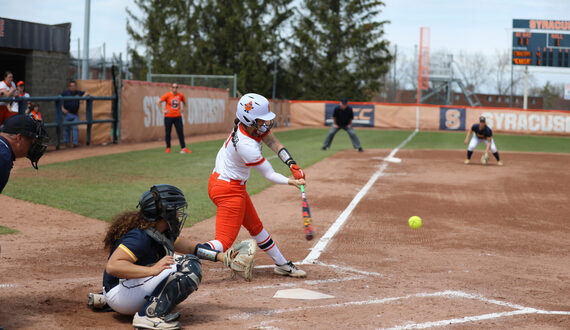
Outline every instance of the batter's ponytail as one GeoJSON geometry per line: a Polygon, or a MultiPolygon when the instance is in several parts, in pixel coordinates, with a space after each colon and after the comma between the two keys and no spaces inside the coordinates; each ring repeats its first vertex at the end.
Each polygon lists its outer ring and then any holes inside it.
{"type": "Polygon", "coordinates": [[[238,138],[236,134],[240,121],[237,117],[234,121],[234,126],[233,131],[231,137],[232,143],[236,151],[237,151],[237,146],[238,138]]]}

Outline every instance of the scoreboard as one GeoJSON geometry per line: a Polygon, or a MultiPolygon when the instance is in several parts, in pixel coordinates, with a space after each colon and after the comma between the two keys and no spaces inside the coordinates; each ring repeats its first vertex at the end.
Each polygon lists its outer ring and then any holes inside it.
{"type": "Polygon", "coordinates": [[[570,21],[554,20],[514,19],[513,24],[512,47],[512,57],[513,65],[556,67],[570,68],[570,21]]]}

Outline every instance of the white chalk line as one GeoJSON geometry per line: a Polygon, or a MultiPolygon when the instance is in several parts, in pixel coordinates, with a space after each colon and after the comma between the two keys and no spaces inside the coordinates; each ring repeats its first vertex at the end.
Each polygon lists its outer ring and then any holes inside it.
{"type": "Polygon", "coordinates": [[[231,316],[230,319],[247,319],[253,316],[258,315],[267,316],[279,314],[304,311],[313,309],[334,308],[338,308],[350,306],[361,306],[377,304],[384,304],[407,299],[416,298],[442,297],[447,298],[461,298],[477,300],[488,303],[512,308],[516,311],[503,312],[463,317],[445,320],[398,326],[390,329],[416,329],[448,325],[452,323],[463,323],[490,319],[522,314],[539,314],[562,315],[570,315],[570,311],[549,311],[526,307],[519,305],[487,298],[480,295],[471,294],[460,291],[447,290],[439,292],[410,294],[405,296],[384,298],[338,303],[323,305],[310,305],[291,308],[271,310],[247,313],[242,313],[231,316]]]}
{"type": "Polygon", "coordinates": [[[20,286],[17,284],[0,284],[0,288],[15,288],[20,286]]]}
{"type": "Polygon", "coordinates": [[[309,280],[299,281],[292,283],[283,283],[267,285],[250,287],[245,286],[241,286],[233,288],[226,288],[224,289],[230,291],[233,290],[252,290],[269,289],[289,287],[296,287],[306,285],[317,285],[322,284],[343,282],[348,281],[361,280],[366,278],[366,276],[360,275],[348,277],[342,278],[334,278],[322,280],[309,280]]]}
{"type": "MultiPolygon", "coordinates": [[[[365,271],[357,269],[353,267],[333,265],[332,264],[328,264],[318,261],[316,261],[308,263],[304,261],[299,261],[301,262],[296,262],[293,264],[302,265],[318,265],[335,269],[347,272],[352,272],[364,275],[373,276],[383,276],[385,275],[375,272],[365,271]]],[[[257,265],[259,266],[254,266],[255,269],[264,269],[276,267],[273,265],[257,265]]]]}
{"type": "Polygon", "coordinates": [[[315,262],[320,256],[328,244],[347,220],[349,216],[361,200],[367,193],[376,181],[382,174],[385,171],[389,164],[386,159],[392,159],[396,153],[412,139],[417,133],[419,129],[416,129],[399,145],[394,149],[390,153],[383,162],[380,167],[372,176],[360,191],[356,195],[348,206],[335,221],[327,231],[315,245],[307,256],[301,263],[304,264],[310,264],[315,262]]]}

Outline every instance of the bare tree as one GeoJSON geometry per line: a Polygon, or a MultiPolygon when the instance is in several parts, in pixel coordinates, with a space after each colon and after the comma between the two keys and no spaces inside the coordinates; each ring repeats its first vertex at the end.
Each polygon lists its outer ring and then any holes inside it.
{"type": "Polygon", "coordinates": [[[455,67],[459,74],[459,78],[463,83],[467,89],[475,93],[479,93],[490,80],[491,69],[489,65],[488,57],[479,52],[475,53],[468,53],[461,51],[454,58],[455,67]]]}

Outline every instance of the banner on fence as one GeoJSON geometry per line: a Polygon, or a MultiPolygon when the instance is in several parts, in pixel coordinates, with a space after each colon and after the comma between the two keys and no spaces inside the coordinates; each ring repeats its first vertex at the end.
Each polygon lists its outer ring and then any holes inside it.
{"type": "MultiPolygon", "coordinates": [[[[165,138],[163,106],[163,102],[159,107],[156,103],[161,96],[170,91],[170,83],[159,83],[135,81],[123,81],[121,104],[121,141],[132,142],[159,140],[165,138]]],[[[235,116],[235,110],[230,109],[228,105],[229,100],[228,91],[221,89],[180,85],[179,92],[185,95],[187,102],[181,110],[185,136],[218,133],[229,131],[233,125],[233,120],[235,116]]],[[[175,141],[176,135],[173,130],[173,141],[175,141]]]]}
{"type": "MultiPolygon", "coordinates": [[[[570,135],[570,111],[542,110],[530,110],[499,108],[481,108],[423,105],[418,106],[412,104],[348,103],[354,107],[364,106],[369,107],[373,106],[373,110],[360,111],[365,115],[359,115],[359,119],[364,119],[373,124],[368,126],[379,128],[402,129],[416,129],[416,109],[419,108],[419,129],[424,130],[449,130],[462,131],[473,124],[478,122],[480,116],[486,116],[488,125],[496,132],[500,133],[570,135]]],[[[327,124],[328,113],[331,102],[319,101],[291,101],[291,123],[295,126],[322,126],[327,124]]]]}
{"type": "MultiPolygon", "coordinates": [[[[77,80],[77,88],[87,92],[92,96],[111,96],[113,93],[113,88],[112,81],[108,80],[77,80]]],[[[92,126],[91,135],[91,144],[95,145],[100,144],[104,144],[112,142],[112,123],[99,123],[92,126]]],[[[94,120],[103,119],[112,119],[112,101],[99,100],[93,102],[92,108],[94,120]]],[[[86,135],[87,125],[78,125],[79,135],[79,140],[80,144],[85,144],[86,140],[86,135]]],[[[86,101],[80,101],[79,120],[86,120],[86,101]]]]}

